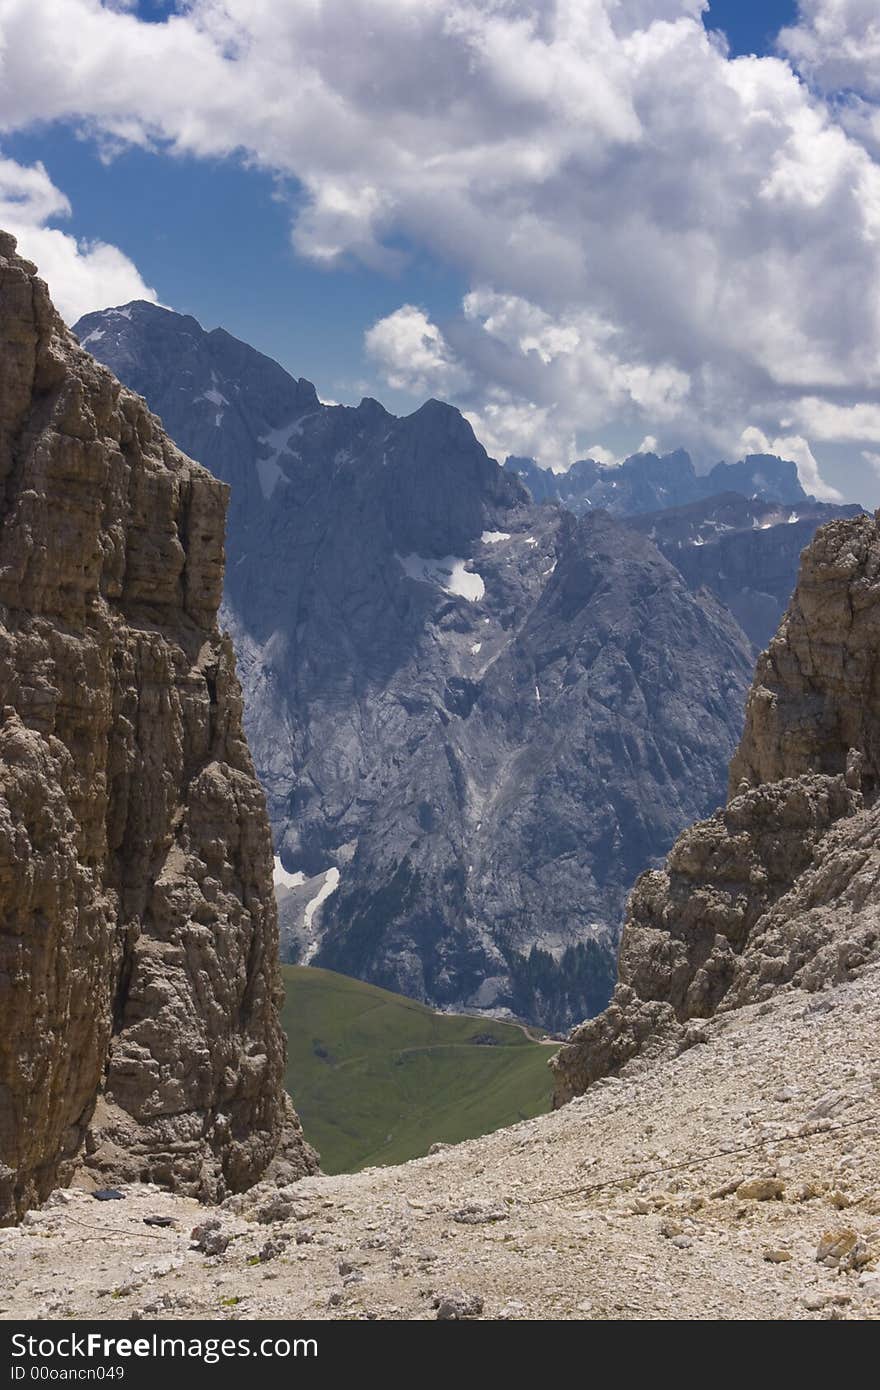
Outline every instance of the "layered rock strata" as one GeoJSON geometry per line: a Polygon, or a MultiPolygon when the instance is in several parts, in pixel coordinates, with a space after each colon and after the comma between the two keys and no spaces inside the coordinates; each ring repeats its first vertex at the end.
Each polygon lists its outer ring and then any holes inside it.
{"type": "Polygon", "coordinates": [[[62,323],[32,265],[16,256],[13,238],[0,233],[0,999],[0,1222],[12,1221],[80,1168],[102,1182],[132,1178],[157,1182],[209,1200],[249,1185],[277,1160],[289,1176],[315,1169],[283,1087],[284,1043],[278,1016],[277,922],[272,889],[272,851],[265,806],[242,730],[242,706],[231,646],[216,627],[224,567],[223,538],[227,488],[174,448],[144,404],[82,350],[62,323]]]}

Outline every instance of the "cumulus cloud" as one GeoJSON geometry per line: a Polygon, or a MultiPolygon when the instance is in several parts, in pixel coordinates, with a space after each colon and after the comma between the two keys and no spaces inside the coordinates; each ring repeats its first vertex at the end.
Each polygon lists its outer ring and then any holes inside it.
{"type": "Polygon", "coordinates": [[[655,422],[674,421],[684,410],[690,385],[689,376],[667,361],[628,360],[617,352],[618,331],[590,311],[567,311],[556,317],[521,296],[505,295],[483,288],[464,296],[461,320],[447,325],[447,335],[420,310],[408,304],[374,324],[366,334],[366,347],[392,387],[439,395],[453,391],[469,403],[468,417],[491,453],[532,452],[548,466],[560,469],[570,464],[579,451],[578,433],[588,428],[603,426],[612,414],[616,421],[639,419],[643,415],[655,422]]]}
{"type": "Polygon", "coordinates": [[[880,15],[873,0],[800,0],[798,23],[781,30],[777,45],[813,86],[828,97],[843,128],[877,156],[880,151],[880,15]]]}
{"type": "Polygon", "coordinates": [[[800,0],[798,24],[782,29],[778,40],[779,46],[816,85],[829,92],[844,91],[880,99],[880,13],[874,0],[800,0]]]}
{"type": "Polygon", "coordinates": [[[561,431],[558,413],[546,406],[540,406],[529,400],[514,400],[496,391],[476,409],[465,409],[464,414],[491,456],[503,459],[509,453],[535,457],[553,471],[564,471],[576,455],[575,435],[567,436],[561,431]]]}
{"type": "Polygon", "coordinates": [[[135,265],[119,248],[99,241],[85,242],[47,224],[72,213],[68,199],[54,184],[41,162],[27,167],[9,159],[0,158],[0,226],[17,237],[19,253],[35,262],[49,284],[57,307],[67,322],[72,324],[83,314],[108,305],[124,303],[136,297],[156,301],[156,292],[144,283],[135,265]]]}
{"type": "Polygon", "coordinates": [[[394,388],[420,394],[448,394],[467,384],[467,374],[454,357],[439,328],[430,321],[423,310],[411,304],[406,304],[378,322],[367,332],[365,339],[367,350],[383,371],[387,381],[394,388]]]}
{"type": "Polygon", "coordinates": [[[586,457],[607,467],[618,465],[622,460],[612,451],[599,444],[594,443],[588,446],[586,450],[586,457]]]}
{"type": "Polygon", "coordinates": [[[93,0],[0,0],[0,132],[52,118],[77,123],[112,149],[122,141],[202,157],[239,156],[296,182],[291,235],[299,253],[326,265],[353,258],[380,271],[399,269],[408,245],[456,267],[469,287],[459,312],[437,323],[429,308],[407,304],[369,329],[368,349],[389,380],[416,392],[453,393],[493,449],[535,453],[557,467],[610,430],[685,444],[706,462],[735,450],[749,425],[771,440],[793,440],[803,478],[819,473],[796,402],[813,398],[851,409],[880,392],[880,170],[850,101],[833,93],[857,81],[863,128],[874,119],[876,28],[873,0],[803,0],[799,25],[784,34],[780,57],[733,58],[702,27],[703,0],[317,0],[294,6],[262,0],[181,0],[167,22],[146,24],[126,8],[93,0]]]}
{"type": "Polygon", "coordinates": [[[855,442],[875,440],[880,442],[880,403],[859,402],[849,405],[842,405],[815,396],[804,398],[796,402],[794,412],[799,424],[815,440],[855,442]]]}

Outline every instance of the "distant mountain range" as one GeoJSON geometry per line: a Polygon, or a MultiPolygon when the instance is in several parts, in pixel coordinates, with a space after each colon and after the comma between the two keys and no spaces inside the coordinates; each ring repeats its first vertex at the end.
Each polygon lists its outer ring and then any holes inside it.
{"type": "Polygon", "coordinates": [[[712,495],[685,455],[638,455],[613,470],[585,460],[568,475],[546,475],[529,460],[490,460],[459,412],[434,400],[400,420],[370,398],[353,407],[323,405],[313,386],[220,329],[207,333],[191,318],[138,302],[85,317],[75,328],[85,346],[149,401],[179,445],[231,485],[224,618],[236,644],[249,739],[270,806],[286,958],[330,967],[445,1008],[509,1012],[558,1030],[602,1008],[610,991],[625,897],[639,872],[664,854],[679,830],[723,800],[727,762],[739,735],[754,651],[773,631],[795,577],[798,551],[824,516],[859,510],[821,507],[803,493],[793,464],[760,456],[712,470],[725,495],[712,495]]]}
{"type": "Polygon", "coordinates": [[[769,455],[751,455],[733,464],[719,462],[705,475],[697,475],[689,455],[681,449],[662,456],[651,453],[636,453],[617,465],[605,464],[588,459],[576,461],[567,472],[557,474],[541,468],[532,458],[507,457],[504,466],[523,482],[536,502],[556,501],[579,516],[589,509],[604,509],[619,517],[680,507],[731,491],[751,500],[798,504],[811,501],[801,485],[795,463],[769,455]]]}

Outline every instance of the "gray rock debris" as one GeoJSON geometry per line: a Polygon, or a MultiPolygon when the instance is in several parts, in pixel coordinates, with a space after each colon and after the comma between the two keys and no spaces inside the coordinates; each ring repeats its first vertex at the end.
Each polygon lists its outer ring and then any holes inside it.
{"type": "Polygon", "coordinates": [[[484,1305],[482,1297],[477,1294],[456,1290],[445,1293],[435,1295],[433,1302],[437,1320],[465,1320],[477,1318],[482,1314],[484,1305]]]}

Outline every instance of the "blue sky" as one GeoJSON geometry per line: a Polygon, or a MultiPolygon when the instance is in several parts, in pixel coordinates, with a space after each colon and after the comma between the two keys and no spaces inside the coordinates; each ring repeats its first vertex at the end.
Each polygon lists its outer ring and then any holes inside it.
{"type": "Polygon", "coordinates": [[[732,53],[738,55],[754,53],[759,55],[771,52],[776,35],[783,26],[793,24],[797,15],[797,0],[712,0],[709,11],[703,16],[706,27],[722,30],[727,37],[732,53]]]}
{"type": "Polygon", "coordinates": [[[323,269],[296,255],[290,243],[289,200],[297,198],[297,184],[245,166],[236,158],[204,160],[188,157],[173,158],[135,148],[124,150],[106,163],[94,143],[81,138],[66,124],[13,136],[3,142],[5,152],[26,165],[40,159],[70,199],[74,212],[65,227],[79,238],[106,240],[125,249],[164,304],[194,316],[207,327],[222,326],[275,358],[296,375],[313,379],[325,397],[352,399],[377,389],[404,410],[412,409],[410,397],[377,383],[363,352],[363,333],[373,322],[397,308],[403,298],[429,305],[441,317],[455,310],[463,292],[461,277],[440,261],[413,249],[401,274],[377,273],[349,260],[343,268],[323,269]]]}
{"type": "Polygon", "coordinates": [[[700,0],[535,0],[510,0],[510,9],[534,20],[533,32],[500,22],[490,0],[420,0],[412,20],[411,0],[322,0],[314,9],[282,0],[264,21],[245,0],[226,0],[241,28],[222,32],[205,0],[184,4],[88,0],[0,0],[0,33],[7,41],[7,79],[0,100],[0,148],[9,180],[42,164],[48,188],[6,194],[14,223],[23,196],[40,204],[25,232],[54,267],[46,227],[73,238],[55,272],[60,298],[67,260],[86,276],[68,300],[80,310],[106,286],[120,294],[143,283],[163,302],[250,341],[335,400],[375,393],[393,409],[410,410],[427,394],[445,395],[467,410],[490,450],[532,452],[556,468],[587,451],[615,457],[654,439],[660,449],[685,444],[702,463],[777,444],[828,491],[880,502],[880,409],[866,309],[880,293],[857,221],[870,215],[866,186],[877,167],[870,105],[844,110],[827,83],[872,94],[872,73],[852,73],[853,34],[831,35],[843,55],[817,53],[815,38],[825,0],[797,3],[715,0],[701,24],[726,33],[730,60],[764,57],[757,69],[738,68],[698,40],[700,0]],[[95,242],[119,249],[112,277],[86,261],[95,242]],[[854,217],[839,191],[861,201],[854,217]],[[815,114],[837,132],[833,146],[815,114]]]}

